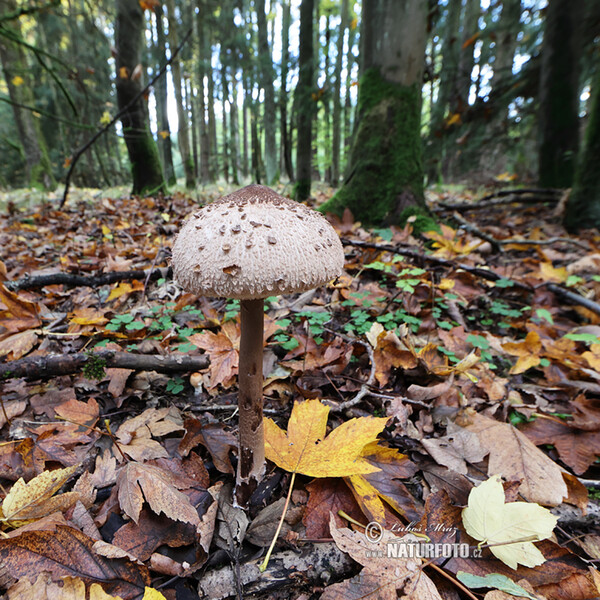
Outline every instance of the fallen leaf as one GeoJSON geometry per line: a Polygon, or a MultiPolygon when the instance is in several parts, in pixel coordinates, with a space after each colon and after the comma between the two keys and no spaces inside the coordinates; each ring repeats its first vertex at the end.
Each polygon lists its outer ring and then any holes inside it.
{"type": "Polygon", "coordinates": [[[78,465],[51,471],[45,471],[27,483],[22,478],[16,481],[2,502],[2,516],[0,520],[5,524],[11,527],[17,527],[59,511],[64,511],[79,500],[79,494],[75,492],[68,492],[51,498],[76,471],[78,465]]]}
{"type": "Polygon", "coordinates": [[[471,589],[488,588],[496,589],[507,593],[513,596],[527,598],[530,600],[539,600],[536,596],[532,595],[523,588],[504,575],[498,574],[490,574],[483,577],[464,572],[460,570],[457,574],[457,579],[462,583],[471,589]]]}
{"type": "Polygon", "coordinates": [[[362,473],[368,473],[378,470],[360,455],[364,447],[375,440],[386,424],[387,418],[362,417],[349,420],[341,425],[326,436],[326,426],[329,409],[318,400],[309,400],[295,403],[288,424],[287,435],[269,418],[264,418],[265,438],[265,453],[266,457],[285,470],[315,477],[342,477],[362,473]]]}
{"type": "Polygon", "coordinates": [[[313,480],[306,486],[309,496],[303,520],[306,530],[306,537],[311,538],[321,539],[330,537],[329,522],[330,513],[334,515],[337,526],[343,526],[346,522],[337,514],[340,510],[356,520],[360,520],[363,516],[359,507],[352,493],[343,479],[339,478],[325,478],[313,480]]]}
{"type": "Polygon", "coordinates": [[[490,551],[500,560],[516,571],[518,563],[528,567],[539,566],[545,562],[544,556],[532,543],[550,537],[558,520],[550,511],[535,503],[517,502],[505,503],[505,496],[500,476],[495,475],[475,487],[469,495],[468,505],[462,512],[462,518],[465,529],[470,536],[489,545],[490,551]]]}
{"type": "Polygon", "coordinates": [[[32,329],[16,333],[0,341],[0,357],[7,356],[7,360],[16,360],[27,354],[33,347],[37,341],[38,337],[36,331],[32,329]]]}
{"type": "Polygon", "coordinates": [[[124,600],[132,600],[141,596],[146,587],[150,585],[150,577],[147,568],[122,559],[112,560],[101,557],[93,551],[94,540],[75,529],[58,525],[55,531],[38,531],[26,532],[14,538],[0,540],[0,559],[6,573],[18,579],[25,578],[35,581],[41,571],[49,571],[55,580],[64,576],[77,577],[87,584],[102,582],[104,591],[110,594],[119,596],[124,600]]]}
{"type": "Polygon", "coordinates": [[[396,600],[400,591],[402,598],[418,600],[443,600],[434,584],[421,568],[421,559],[389,556],[387,550],[390,545],[412,544],[419,539],[411,535],[400,538],[384,530],[380,541],[376,543],[368,541],[364,533],[343,528],[338,529],[331,514],[330,527],[332,536],[339,549],[347,553],[356,561],[364,567],[358,576],[326,587],[320,600],[355,600],[372,597],[381,600],[396,600]]]}
{"type": "Polygon", "coordinates": [[[152,465],[147,465],[134,462],[129,462],[122,467],[117,476],[118,495],[119,503],[124,512],[137,523],[145,499],[153,511],[157,514],[162,513],[172,520],[185,522],[198,525],[199,519],[197,511],[191,504],[187,495],[178,490],[187,487],[192,487],[196,482],[185,482],[168,471],[152,465]]]}
{"type": "Polygon", "coordinates": [[[467,463],[473,464],[482,461],[489,451],[482,446],[480,442],[477,434],[450,422],[447,427],[447,431],[446,436],[438,438],[425,438],[420,441],[435,461],[461,474],[468,474],[467,463]]]}
{"type": "Polygon", "coordinates": [[[549,506],[557,506],[569,495],[559,467],[530,441],[526,436],[510,424],[497,421],[477,414],[472,417],[472,423],[466,426],[468,430],[476,433],[483,448],[489,452],[488,475],[500,474],[507,480],[521,481],[519,491],[526,500],[549,506]]]}

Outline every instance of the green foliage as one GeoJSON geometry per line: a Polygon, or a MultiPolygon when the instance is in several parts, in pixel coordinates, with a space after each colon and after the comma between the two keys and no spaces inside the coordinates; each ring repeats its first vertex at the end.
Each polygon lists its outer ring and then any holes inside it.
{"type": "Polygon", "coordinates": [[[184,380],[180,377],[175,377],[167,381],[166,388],[167,392],[175,395],[180,393],[184,389],[185,383],[184,385],[184,380]]]}

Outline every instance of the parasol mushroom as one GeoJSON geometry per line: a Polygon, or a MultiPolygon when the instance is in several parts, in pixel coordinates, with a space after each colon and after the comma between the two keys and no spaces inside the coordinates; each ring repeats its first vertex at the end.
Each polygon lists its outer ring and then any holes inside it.
{"type": "Polygon", "coordinates": [[[186,220],[173,246],[172,265],[176,281],[186,290],[198,295],[239,299],[241,328],[239,359],[239,451],[236,487],[238,504],[245,505],[264,473],[263,390],[264,298],[272,295],[302,292],[322,285],[341,274],[344,262],[344,252],[338,235],[322,215],[302,204],[292,201],[261,185],[249,185],[196,211],[186,220]]]}

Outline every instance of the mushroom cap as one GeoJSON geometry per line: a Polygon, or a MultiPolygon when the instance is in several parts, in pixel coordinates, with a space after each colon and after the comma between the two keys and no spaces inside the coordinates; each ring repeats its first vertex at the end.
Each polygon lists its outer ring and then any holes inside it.
{"type": "Polygon", "coordinates": [[[173,246],[172,263],[175,279],[184,289],[198,295],[244,299],[262,298],[273,295],[306,291],[324,284],[341,274],[344,262],[344,252],[338,235],[325,218],[319,213],[304,205],[281,196],[269,188],[261,185],[249,185],[196,211],[187,218],[173,246]]]}

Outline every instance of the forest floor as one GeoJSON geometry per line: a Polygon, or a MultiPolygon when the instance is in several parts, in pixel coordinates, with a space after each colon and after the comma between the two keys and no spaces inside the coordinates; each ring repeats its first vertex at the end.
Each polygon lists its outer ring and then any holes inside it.
{"type": "MultiPolygon", "coordinates": [[[[366,229],[349,216],[331,221],[345,243],[345,274],[327,286],[296,296],[279,296],[266,299],[264,391],[268,464],[265,478],[245,512],[232,503],[237,433],[238,301],[201,298],[181,291],[172,281],[169,265],[170,247],[185,215],[226,192],[216,185],[192,197],[179,192],[155,199],[77,190],[61,211],[53,201],[4,195],[0,218],[0,461],[1,495],[0,584],[8,599],[77,597],[138,599],[245,598],[353,598],[586,600],[600,596],[600,508],[600,305],[600,237],[595,230],[569,237],[560,225],[560,195],[538,192],[509,194],[431,191],[427,199],[441,226],[416,234],[412,226],[366,229]],[[259,570],[277,527],[291,484],[293,488],[277,545],[264,573],[259,570]],[[295,469],[276,457],[278,444],[302,446],[295,469]]],[[[321,189],[312,202],[321,204],[331,192],[321,189]]]]}

